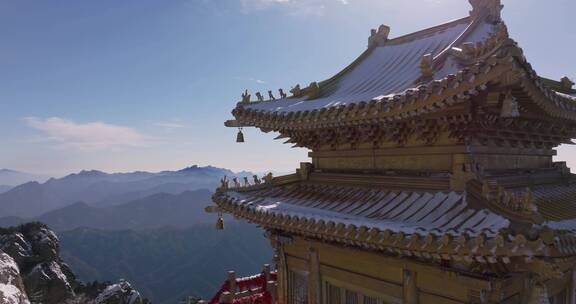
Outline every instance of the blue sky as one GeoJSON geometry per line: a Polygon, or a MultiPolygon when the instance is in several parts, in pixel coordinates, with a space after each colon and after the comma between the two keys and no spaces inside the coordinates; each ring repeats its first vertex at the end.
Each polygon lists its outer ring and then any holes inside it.
{"type": "MultiPolygon", "coordinates": [[[[231,117],[230,112],[245,88],[253,91],[284,88],[330,77],[349,63],[365,49],[369,30],[383,23],[392,26],[391,36],[397,36],[467,15],[470,8],[466,0],[81,0],[59,1],[0,0],[0,167],[38,173],[60,175],[83,169],[118,171],[178,169],[193,164],[220,166],[235,169],[289,171],[306,159],[307,151],[272,141],[273,135],[251,130],[246,131],[247,144],[234,144],[236,130],[224,128],[223,121],[231,117]]],[[[576,62],[573,51],[576,47],[576,23],[572,12],[576,11],[576,0],[507,0],[503,14],[513,38],[519,42],[529,60],[541,75],[557,79],[565,75],[576,79],[576,62]]],[[[576,168],[576,148],[561,147],[559,159],[567,159],[576,168]]]]}

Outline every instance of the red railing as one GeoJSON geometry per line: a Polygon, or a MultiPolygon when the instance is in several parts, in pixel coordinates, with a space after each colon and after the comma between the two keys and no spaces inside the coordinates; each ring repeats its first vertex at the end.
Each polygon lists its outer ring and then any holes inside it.
{"type": "Polygon", "coordinates": [[[222,295],[225,291],[229,291],[229,282],[228,280],[224,282],[221,287],[208,303],[209,304],[218,304],[220,303],[220,299],[222,295]]]}
{"type": "Polygon", "coordinates": [[[274,304],[275,294],[276,291],[277,273],[270,271],[270,265],[265,265],[263,270],[260,274],[253,276],[240,278],[236,278],[235,273],[232,271],[228,272],[228,279],[223,283],[221,287],[208,303],[209,304],[274,304]]]}

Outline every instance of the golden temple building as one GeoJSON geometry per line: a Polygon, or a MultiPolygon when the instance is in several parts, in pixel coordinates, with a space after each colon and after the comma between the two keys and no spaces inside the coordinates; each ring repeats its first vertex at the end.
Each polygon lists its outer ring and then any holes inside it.
{"type": "MultiPolygon", "coordinates": [[[[277,252],[275,283],[257,281],[272,294],[271,301],[281,304],[417,304],[498,303],[559,304],[576,303],[576,178],[563,162],[553,162],[554,148],[576,137],[576,90],[568,77],[557,81],[540,77],[524,56],[521,48],[509,35],[501,16],[501,0],[470,0],[472,9],[467,17],[397,38],[389,38],[390,28],[383,25],[370,33],[367,50],[346,68],[330,79],[313,83],[304,88],[294,87],[289,94],[268,92],[269,101],[259,93],[255,102],[247,91],[232,112],[234,119],[226,122],[226,126],[236,128],[255,127],[265,132],[274,132],[294,146],[309,148],[311,163],[302,163],[293,175],[239,181],[224,180],[214,196],[215,210],[232,214],[262,227],[277,252]]],[[[227,293],[226,303],[235,303],[235,292],[227,293]]]]}

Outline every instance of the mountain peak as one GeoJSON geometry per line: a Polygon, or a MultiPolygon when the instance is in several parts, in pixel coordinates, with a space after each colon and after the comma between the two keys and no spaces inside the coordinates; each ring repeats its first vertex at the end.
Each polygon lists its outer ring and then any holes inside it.
{"type": "Polygon", "coordinates": [[[226,172],[230,171],[228,169],[220,168],[212,166],[203,166],[201,167],[197,165],[194,165],[187,167],[176,172],[181,173],[188,173],[201,171],[202,172],[218,172],[218,173],[222,172],[226,172]]]}
{"type": "Polygon", "coordinates": [[[188,167],[187,167],[177,171],[180,172],[184,172],[195,171],[201,168],[197,165],[193,165],[188,167]]]}
{"type": "Polygon", "coordinates": [[[79,172],[78,175],[89,176],[95,176],[103,175],[107,174],[103,172],[98,170],[83,170],[79,172]]]}
{"type": "MultiPolygon", "coordinates": [[[[220,183],[222,176],[237,177],[231,170],[209,166],[194,165],[178,171],[164,171],[156,173],[146,172],[118,173],[108,173],[96,170],[84,170],[59,178],[51,179],[43,184],[35,183],[21,184],[21,186],[10,189],[5,188],[0,195],[0,215],[7,216],[33,217],[69,205],[74,202],[83,201],[89,205],[115,205],[161,192],[177,194],[187,190],[208,189],[215,189],[220,183]]],[[[0,185],[11,185],[3,182],[0,177],[0,185]]]]}
{"type": "Polygon", "coordinates": [[[107,173],[97,170],[82,170],[81,172],[75,173],[70,174],[63,178],[82,177],[96,177],[109,175],[107,173]]]}

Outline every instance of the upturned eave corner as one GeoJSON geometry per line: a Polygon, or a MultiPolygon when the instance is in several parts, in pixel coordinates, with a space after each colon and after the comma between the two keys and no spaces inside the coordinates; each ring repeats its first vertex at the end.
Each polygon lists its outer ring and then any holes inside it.
{"type": "Polygon", "coordinates": [[[225,127],[234,128],[238,128],[243,126],[238,122],[239,121],[235,119],[225,120],[224,125],[225,127]]]}

